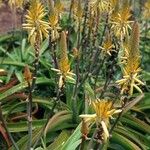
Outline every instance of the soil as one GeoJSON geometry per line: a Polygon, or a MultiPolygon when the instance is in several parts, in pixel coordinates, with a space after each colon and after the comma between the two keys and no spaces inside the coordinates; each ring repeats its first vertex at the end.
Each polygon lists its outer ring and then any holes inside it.
{"type": "Polygon", "coordinates": [[[21,16],[18,12],[14,12],[16,11],[10,9],[10,7],[6,4],[2,4],[0,7],[0,34],[5,34],[12,31],[17,29],[21,27],[21,16]]]}

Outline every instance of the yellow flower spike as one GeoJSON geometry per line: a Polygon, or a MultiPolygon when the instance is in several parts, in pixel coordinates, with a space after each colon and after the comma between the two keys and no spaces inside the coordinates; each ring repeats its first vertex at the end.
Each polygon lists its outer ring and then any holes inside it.
{"type": "Polygon", "coordinates": [[[78,0],[74,3],[75,7],[74,5],[75,8],[73,10],[74,19],[75,19],[77,25],[77,27],[82,20],[83,12],[83,10],[81,0],[78,0]]]}
{"type": "Polygon", "coordinates": [[[53,28],[57,25],[58,21],[58,14],[56,10],[54,9],[50,11],[49,20],[49,21],[51,28],[53,28]]]}
{"type": "Polygon", "coordinates": [[[100,12],[105,12],[106,11],[107,12],[108,11],[110,7],[110,3],[109,0],[104,0],[106,1],[102,0],[92,0],[90,3],[90,5],[93,11],[96,12],[97,12],[97,8],[99,11],[100,12]]]}
{"type": "Polygon", "coordinates": [[[11,8],[15,7],[18,8],[22,8],[24,1],[25,0],[9,0],[8,3],[10,7],[11,8]]]}
{"type": "MultiPolygon", "coordinates": [[[[98,99],[94,101],[93,101],[91,105],[93,108],[96,114],[90,114],[80,115],[80,119],[81,117],[83,122],[84,120],[84,124],[87,123],[86,125],[88,125],[88,129],[89,131],[89,126],[91,126],[95,123],[97,127],[97,128],[102,127],[103,131],[102,135],[104,142],[106,141],[109,136],[108,127],[109,129],[109,119],[111,119],[113,114],[115,114],[120,112],[123,111],[119,109],[119,110],[114,109],[113,106],[112,102],[105,99],[98,99]]],[[[84,135],[83,131],[82,132],[84,135]]]]}
{"type": "Polygon", "coordinates": [[[74,78],[71,77],[76,75],[70,71],[70,66],[67,52],[67,48],[66,35],[64,31],[61,32],[60,45],[60,49],[58,59],[58,63],[59,69],[55,69],[53,68],[51,69],[55,71],[60,75],[59,84],[60,89],[64,84],[64,82],[67,80],[65,79],[69,79],[75,81],[74,78]]]}
{"type": "Polygon", "coordinates": [[[81,4],[81,2],[82,1],[78,0],[78,4],[77,8],[76,17],[79,19],[77,20],[81,20],[82,19],[83,11],[81,4]]]}
{"type": "Polygon", "coordinates": [[[116,36],[116,37],[124,39],[122,38],[129,34],[129,30],[131,29],[130,24],[134,21],[130,21],[131,14],[130,11],[129,6],[123,5],[122,8],[121,7],[118,11],[117,9],[118,12],[114,11],[114,13],[112,13],[111,20],[112,25],[111,28],[116,36]]]}
{"type": "Polygon", "coordinates": [[[110,57],[112,52],[117,52],[113,49],[114,47],[114,46],[112,42],[111,36],[108,34],[110,33],[106,34],[106,38],[104,42],[102,47],[99,48],[101,48],[104,55],[109,55],[110,57]]]}
{"type": "Polygon", "coordinates": [[[118,3],[119,0],[110,0],[110,4],[112,8],[115,8],[118,3]]]}
{"type": "Polygon", "coordinates": [[[60,47],[59,62],[59,68],[62,72],[64,75],[65,76],[66,76],[68,71],[70,71],[70,66],[68,58],[67,49],[66,35],[64,31],[61,33],[60,43],[60,47]]]}
{"type": "Polygon", "coordinates": [[[132,29],[131,35],[130,38],[130,42],[128,42],[127,51],[127,53],[126,58],[127,56],[126,62],[123,67],[122,69],[123,75],[123,79],[116,81],[117,84],[121,86],[121,94],[127,94],[132,95],[133,93],[134,87],[138,92],[142,93],[142,91],[139,87],[138,85],[143,85],[145,84],[141,81],[140,81],[139,77],[138,73],[139,74],[141,70],[140,67],[140,59],[139,42],[139,26],[137,22],[134,22],[132,29]]]}
{"type": "Polygon", "coordinates": [[[76,0],[72,0],[72,5],[71,3],[72,7],[72,10],[70,10],[74,13],[76,13],[78,5],[78,1],[76,0]]]}
{"type": "Polygon", "coordinates": [[[29,34],[28,38],[32,45],[33,44],[34,44],[37,36],[41,43],[43,39],[43,37],[47,38],[48,36],[48,34],[49,24],[45,21],[42,19],[45,17],[46,13],[44,11],[44,6],[37,0],[33,0],[29,9],[27,12],[27,15],[25,15],[26,21],[27,22],[23,24],[23,28],[27,30],[29,34]]]}
{"type": "Polygon", "coordinates": [[[55,8],[53,3],[52,0],[50,0],[50,7],[49,20],[51,35],[51,41],[54,41],[59,38],[59,34],[58,30],[62,29],[60,28],[58,23],[59,19],[59,15],[57,9],[55,8]]]}
{"type": "Polygon", "coordinates": [[[55,0],[55,4],[54,5],[58,13],[58,14],[62,13],[64,9],[64,5],[63,4],[61,1],[62,0],[55,0]]]}
{"type": "Polygon", "coordinates": [[[145,2],[143,10],[143,15],[144,19],[148,20],[150,17],[150,1],[148,0],[146,1],[148,2],[145,2]]]}

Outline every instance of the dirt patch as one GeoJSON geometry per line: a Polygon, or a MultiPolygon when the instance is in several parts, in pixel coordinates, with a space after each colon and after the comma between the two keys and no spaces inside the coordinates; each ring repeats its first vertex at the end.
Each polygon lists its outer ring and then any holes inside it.
{"type": "Polygon", "coordinates": [[[19,13],[12,10],[10,8],[7,4],[2,4],[0,7],[0,34],[4,34],[12,31],[16,29],[21,27],[21,15],[19,13]]]}

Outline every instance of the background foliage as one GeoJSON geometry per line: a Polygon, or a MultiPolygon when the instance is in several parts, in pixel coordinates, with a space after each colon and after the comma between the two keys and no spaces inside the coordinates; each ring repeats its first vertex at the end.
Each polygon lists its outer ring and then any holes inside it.
{"type": "Polygon", "coordinates": [[[0,127],[0,149],[7,149],[11,150],[16,149],[24,150],[32,148],[36,150],[64,150],[87,149],[91,148],[95,149],[124,150],[150,150],[150,95],[149,91],[150,85],[150,69],[149,65],[150,47],[150,19],[150,4],[149,0],[140,1],[134,0],[122,1],[124,0],[109,0],[101,1],[96,0],[84,1],[65,1],[55,0],[54,5],[52,0],[41,2],[37,0],[31,1],[12,1],[10,0],[6,2],[15,11],[20,10],[23,18],[23,28],[8,34],[0,36],[0,118],[1,122],[0,127]],[[125,56],[121,53],[124,51],[126,42],[132,33],[132,29],[135,20],[140,24],[140,37],[139,46],[141,62],[140,79],[145,85],[138,85],[142,91],[142,95],[135,88],[130,96],[129,92],[121,93],[122,87],[115,82],[123,78],[122,68],[120,64],[120,55],[125,56]],[[121,109],[123,112],[113,115],[114,119],[109,118],[108,130],[110,135],[105,142],[103,138],[104,129],[96,124],[89,128],[89,123],[84,125],[84,120],[79,117],[82,114],[93,114],[94,112],[90,104],[98,99],[102,99],[109,100],[113,103],[112,107],[116,109],[121,109]],[[116,14],[122,15],[124,23],[130,26],[129,28],[125,26],[124,30],[117,19],[116,14]],[[41,6],[36,10],[36,4],[41,6]],[[35,84],[33,84],[34,77],[36,77],[35,84]],[[32,118],[31,123],[29,119],[30,114],[32,118]],[[29,11],[34,12],[29,15],[29,11]],[[82,128],[85,129],[84,133],[82,128]]]}

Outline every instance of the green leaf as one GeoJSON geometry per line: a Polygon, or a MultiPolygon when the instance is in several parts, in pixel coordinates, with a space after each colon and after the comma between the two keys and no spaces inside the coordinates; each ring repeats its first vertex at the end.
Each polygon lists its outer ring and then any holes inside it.
{"type": "MultiPolygon", "coordinates": [[[[20,149],[21,150],[27,150],[27,149],[28,135],[26,135],[22,137],[17,143],[17,144],[20,149]]],[[[37,129],[33,131],[32,138],[32,144],[34,144],[37,139],[41,134],[41,130],[42,132],[41,128],[39,129],[37,129]]],[[[13,146],[8,149],[9,150],[15,150],[15,149],[13,146]]]]}
{"type": "Polygon", "coordinates": [[[39,148],[37,148],[33,150],[45,150],[41,147],[37,147],[39,148]]]}
{"type": "Polygon", "coordinates": [[[146,81],[150,81],[150,72],[144,71],[142,71],[142,76],[145,82],[146,81]]]}
{"type": "Polygon", "coordinates": [[[46,51],[49,45],[49,40],[47,39],[45,39],[41,46],[40,52],[40,56],[46,51]]]}
{"type": "MultiPolygon", "coordinates": [[[[5,98],[15,93],[16,92],[20,91],[26,88],[27,86],[28,88],[27,81],[26,83],[25,81],[21,83],[15,86],[14,86],[10,89],[1,94],[0,95],[0,101],[3,102],[5,98]]],[[[47,78],[39,77],[38,79],[37,77],[36,84],[46,84],[44,83],[48,84],[52,84],[53,83],[52,80],[51,80],[47,78]]]]}
{"type": "Polygon", "coordinates": [[[127,115],[127,114],[120,119],[120,120],[122,123],[134,128],[135,129],[137,129],[143,132],[150,134],[150,126],[144,122],[140,120],[139,119],[134,117],[130,115],[127,115]]]}
{"type": "Polygon", "coordinates": [[[61,145],[66,141],[67,141],[68,137],[69,139],[70,133],[69,131],[62,131],[55,141],[47,147],[48,150],[52,149],[50,150],[55,150],[59,148],[60,148],[61,145]]]}
{"type": "Polygon", "coordinates": [[[85,82],[84,88],[85,90],[85,94],[86,92],[87,96],[89,96],[92,100],[95,99],[95,94],[93,90],[88,82],[85,82]]]}
{"type": "Polygon", "coordinates": [[[9,39],[12,38],[12,34],[8,34],[4,35],[1,35],[0,38],[0,43],[4,42],[9,39]]]}
{"type": "MultiPolygon", "coordinates": [[[[1,51],[5,54],[10,58],[12,62],[15,61],[15,58],[3,48],[1,47],[0,46],[0,51],[1,51]]],[[[4,61],[2,61],[2,65],[4,62],[4,61]]],[[[3,60],[3,58],[1,59],[3,60]]]]}
{"type": "Polygon", "coordinates": [[[72,116],[73,115],[69,112],[65,110],[60,112],[59,112],[55,114],[52,118],[50,118],[45,128],[44,133],[44,135],[45,137],[48,131],[49,130],[55,127],[55,126],[60,124],[65,121],[70,120],[71,120],[72,116]]]}
{"type": "MultiPolygon", "coordinates": [[[[27,121],[21,121],[19,122],[11,123],[7,123],[8,128],[10,132],[15,132],[13,133],[18,132],[23,132],[28,130],[27,121]]],[[[46,119],[42,119],[40,120],[33,120],[32,125],[33,123],[33,130],[36,129],[40,128],[46,123],[46,119]]]]}
{"type": "Polygon", "coordinates": [[[138,138],[139,137],[134,136],[136,135],[131,132],[127,130],[123,127],[118,127],[114,129],[114,131],[120,134],[121,135],[122,135],[134,143],[140,148],[143,150],[147,150],[145,145],[143,145],[145,144],[141,142],[138,138]]]}
{"type": "MultiPolygon", "coordinates": [[[[4,59],[6,60],[2,61],[2,64],[0,65],[10,65],[14,66],[23,67],[24,68],[27,64],[28,63],[19,62],[15,60],[13,61],[4,59]]],[[[33,67],[29,66],[30,69],[33,70],[33,67]]],[[[1,62],[1,58],[0,60],[1,62]]]]}
{"type": "Polygon", "coordinates": [[[15,69],[15,74],[17,78],[19,81],[19,82],[23,82],[24,77],[23,76],[22,72],[20,72],[16,70],[15,69]]]}
{"type": "Polygon", "coordinates": [[[111,141],[117,144],[119,144],[126,150],[141,150],[138,146],[123,136],[115,132],[113,132],[111,141]]]}
{"type": "Polygon", "coordinates": [[[141,143],[142,141],[143,145],[144,145],[148,146],[146,147],[149,148],[150,139],[146,138],[148,137],[144,135],[143,134],[128,127],[125,127],[127,131],[128,131],[134,134],[135,137],[136,135],[136,138],[140,140],[141,143]]]}
{"type": "MultiPolygon", "coordinates": [[[[27,101],[26,103],[26,101],[22,101],[18,103],[14,103],[6,109],[4,107],[3,111],[3,115],[6,115],[6,117],[5,117],[7,121],[8,116],[13,113],[24,111],[26,110],[27,101]],[[21,108],[23,109],[20,109],[21,108]]],[[[45,99],[33,98],[33,104],[37,103],[37,104],[45,106],[46,108],[51,109],[53,105],[52,101],[46,100],[45,99]]],[[[33,106],[34,108],[34,105],[33,106]]]]}
{"type": "Polygon", "coordinates": [[[70,137],[62,146],[61,150],[71,150],[69,149],[74,150],[78,147],[77,146],[81,143],[81,140],[80,139],[82,135],[80,130],[81,128],[81,122],[70,137]]]}

